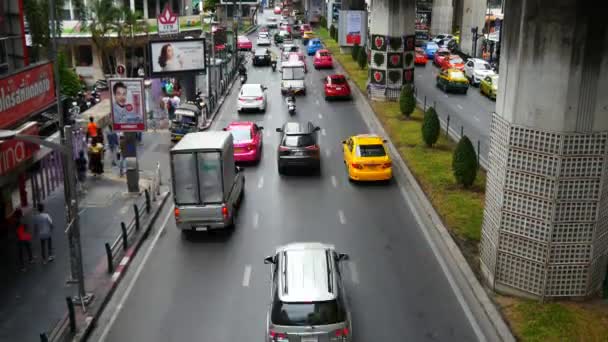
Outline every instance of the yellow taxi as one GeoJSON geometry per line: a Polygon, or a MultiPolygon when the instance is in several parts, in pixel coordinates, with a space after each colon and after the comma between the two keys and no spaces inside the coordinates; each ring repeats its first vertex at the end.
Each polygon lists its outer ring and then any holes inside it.
{"type": "Polygon", "coordinates": [[[312,31],[304,31],[303,36],[302,34],[302,39],[310,39],[314,38],[314,32],[312,31]]]}
{"type": "Polygon", "coordinates": [[[458,69],[449,68],[441,70],[437,77],[436,85],[445,92],[452,91],[461,92],[465,94],[467,93],[469,86],[469,82],[464,73],[464,72],[458,69]]]}
{"type": "Polygon", "coordinates": [[[384,144],[385,140],[377,135],[365,134],[352,136],[346,140],[342,141],[343,146],[344,162],[348,170],[349,180],[362,181],[383,181],[392,179],[392,162],[390,157],[384,144]]]}

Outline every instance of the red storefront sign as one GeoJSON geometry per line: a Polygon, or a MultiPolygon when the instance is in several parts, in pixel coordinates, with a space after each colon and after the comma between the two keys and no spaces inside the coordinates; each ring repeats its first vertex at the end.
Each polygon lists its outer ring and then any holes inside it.
{"type": "MultiPolygon", "coordinates": [[[[40,149],[38,145],[15,139],[11,139],[0,142],[0,176],[8,173],[21,163],[31,158],[35,152],[40,149]]],[[[38,124],[36,123],[30,122],[17,132],[20,134],[29,135],[38,135],[39,131],[38,124]]]]}
{"type": "Polygon", "coordinates": [[[53,73],[53,68],[51,63],[47,63],[23,71],[13,75],[0,79],[0,129],[6,129],[26,119],[32,114],[44,109],[52,104],[55,100],[55,93],[53,73]]]}

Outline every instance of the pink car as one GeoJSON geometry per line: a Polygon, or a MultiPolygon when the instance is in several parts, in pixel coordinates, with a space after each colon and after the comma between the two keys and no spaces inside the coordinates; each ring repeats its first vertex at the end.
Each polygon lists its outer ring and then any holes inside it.
{"type": "Polygon", "coordinates": [[[252,46],[253,47],[252,43],[247,37],[243,36],[239,36],[237,42],[237,49],[240,50],[252,50],[252,46]]]}
{"type": "Polygon", "coordinates": [[[325,49],[321,49],[316,52],[313,58],[313,64],[315,68],[315,69],[326,68],[333,68],[333,60],[331,55],[329,51],[325,49]]]}
{"type": "Polygon", "coordinates": [[[261,154],[263,138],[262,129],[264,128],[252,122],[239,121],[230,123],[224,130],[229,132],[233,135],[234,147],[234,154],[235,162],[259,162],[261,158],[261,154]]]}

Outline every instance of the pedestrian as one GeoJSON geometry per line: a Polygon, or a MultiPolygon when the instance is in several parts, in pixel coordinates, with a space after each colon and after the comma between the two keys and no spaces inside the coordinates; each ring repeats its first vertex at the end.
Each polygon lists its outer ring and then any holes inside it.
{"type": "Polygon", "coordinates": [[[118,136],[116,132],[112,129],[112,125],[110,125],[109,128],[107,135],[107,140],[109,149],[111,156],[111,162],[112,166],[116,166],[117,162],[118,139],[118,136]]]}
{"type": "Polygon", "coordinates": [[[77,174],[80,191],[84,191],[84,186],[86,179],[87,165],[87,161],[85,157],[85,154],[83,150],[79,150],[79,155],[75,162],[76,162],[77,174]]]}
{"type": "Polygon", "coordinates": [[[127,146],[126,137],[122,132],[121,132],[119,136],[119,152],[120,156],[119,161],[119,173],[121,177],[125,174],[126,170],[126,157],[125,155],[127,146]]]}
{"type": "Polygon", "coordinates": [[[49,261],[53,261],[55,257],[54,256],[52,242],[52,233],[54,229],[53,222],[49,214],[44,211],[44,205],[40,202],[37,207],[38,213],[34,216],[33,220],[33,224],[35,228],[41,243],[41,255],[44,265],[49,261]],[[47,250],[48,252],[48,260],[47,257],[47,250]]]}
{"type": "Polygon", "coordinates": [[[96,137],[97,136],[98,128],[97,124],[95,122],[93,117],[91,116],[89,119],[90,122],[88,123],[87,128],[87,138],[92,139],[96,137]]]}
{"type": "Polygon", "coordinates": [[[30,232],[28,231],[27,226],[23,221],[23,214],[21,209],[17,209],[14,214],[15,219],[17,227],[16,231],[17,239],[17,243],[18,255],[20,264],[20,268],[23,273],[27,270],[25,264],[24,253],[27,253],[29,263],[31,264],[35,262],[32,253],[31,242],[32,236],[30,232]]]}
{"type": "Polygon", "coordinates": [[[103,145],[97,141],[99,139],[93,139],[93,141],[89,148],[89,168],[92,173],[97,176],[103,174],[103,145]]]}

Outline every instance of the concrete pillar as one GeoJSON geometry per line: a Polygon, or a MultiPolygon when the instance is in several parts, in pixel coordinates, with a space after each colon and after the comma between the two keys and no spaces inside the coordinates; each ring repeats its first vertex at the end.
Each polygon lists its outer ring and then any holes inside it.
{"type": "Polygon", "coordinates": [[[360,10],[362,11],[366,9],[366,5],[365,0],[341,0],[341,9],[344,10],[360,10]]]}
{"type": "MultiPolygon", "coordinates": [[[[482,37],[482,32],[485,22],[485,18],[487,10],[487,0],[460,0],[462,4],[462,13],[456,13],[461,15],[461,20],[457,21],[460,23],[460,47],[463,52],[470,55],[473,55],[473,34],[471,29],[477,26],[479,37],[482,37]]],[[[476,47],[475,56],[481,56],[481,41],[477,40],[476,47]]]]}
{"type": "Polygon", "coordinates": [[[369,75],[368,82],[368,91],[373,100],[394,100],[398,99],[402,85],[413,82],[414,65],[415,15],[415,0],[374,0],[370,14],[372,16],[369,39],[367,46],[369,75]]]}
{"type": "Polygon", "coordinates": [[[431,19],[431,26],[430,31],[431,35],[436,35],[442,33],[452,33],[452,24],[454,13],[453,0],[433,0],[431,19]]]}
{"type": "Polygon", "coordinates": [[[591,4],[574,0],[505,1],[505,18],[501,51],[501,68],[496,109],[492,122],[486,197],[480,249],[481,269],[484,277],[495,290],[537,298],[591,296],[600,289],[608,261],[608,96],[608,28],[603,11],[591,4]]]}

